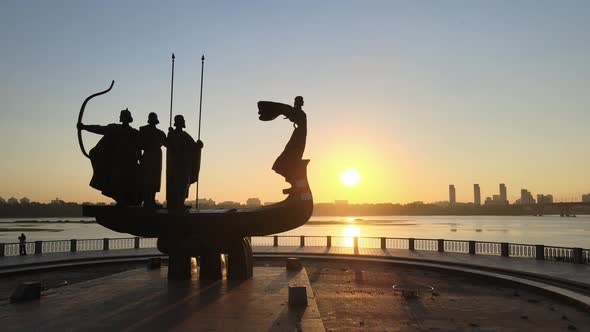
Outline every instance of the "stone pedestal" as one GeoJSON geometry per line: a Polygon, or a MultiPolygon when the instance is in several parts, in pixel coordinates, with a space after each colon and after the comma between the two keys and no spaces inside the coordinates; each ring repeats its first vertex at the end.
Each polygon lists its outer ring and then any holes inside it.
{"type": "Polygon", "coordinates": [[[306,291],[306,287],[301,285],[290,285],[288,291],[288,304],[291,306],[307,306],[308,304],[306,291]]]}
{"type": "Polygon", "coordinates": [[[253,260],[252,249],[248,238],[244,238],[234,243],[232,243],[228,251],[228,263],[227,278],[231,280],[243,280],[251,278],[253,274],[253,260]]]}
{"type": "Polygon", "coordinates": [[[222,278],[222,272],[221,257],[219,252],[206,250],[199,256],[199,279],[206,280],[218,280],[222,278]]]}
{"type": "Polygon", "coordinates": [[[17,302],[35,300],[40,298],[41,288],[41,282],[23,282],[19,284],[14,290],[10,297],[10,302],[17,302]]]}
{"type": "Polygon", "coordinates": [[[173,280],[187,280],[191,278],[191,257],[189,256],[169,255],[168,279],[173,280]]]}
{"type": "Polygon", "coordinates": [[[300,258],[287,258],[286,263],[286,269],[292,271],[298,271],[302,269],[302,265],[300,260],[298,259],[300,258]]]}

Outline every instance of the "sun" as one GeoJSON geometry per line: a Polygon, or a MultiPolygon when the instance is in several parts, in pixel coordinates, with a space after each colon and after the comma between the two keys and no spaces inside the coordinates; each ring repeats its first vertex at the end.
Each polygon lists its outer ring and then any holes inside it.
{"type": "Polygon", "coordinates": [[[360,175],[358,171],[354,168],[347,168],[341,173],[340,178],[342,183],[347,186],[353,186],[357,185],[360,181],[360,175]]]}

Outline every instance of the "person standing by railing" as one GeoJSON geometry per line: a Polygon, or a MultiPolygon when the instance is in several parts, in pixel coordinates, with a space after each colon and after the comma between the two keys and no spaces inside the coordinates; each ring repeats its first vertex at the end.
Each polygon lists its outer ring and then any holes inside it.
{"type": "Polygon", "coordinates": [[[23,232],[18,238],[19,242],[19,254],[22,255],[27,255],[26,248],[26,237],[23,232]]]}

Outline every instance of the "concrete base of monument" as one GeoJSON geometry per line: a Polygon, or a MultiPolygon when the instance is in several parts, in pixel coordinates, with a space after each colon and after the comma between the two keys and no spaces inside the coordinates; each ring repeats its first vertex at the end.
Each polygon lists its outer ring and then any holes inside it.
{"type": "Polygon", "coordinates": [[[298,271],[288,271],[283,267],[254,267],[254,277],[246,280],[232,280],[200,281],[193,268],[190,280],[168,280],[168,267],[159,269],[138,269],[80,283],[43,293],[40,300],[3,306],[0,311],[0,320],[3,330],[41,330],[45,331],[84,330],[112,330],[163,331],[167,330],[184,331],[208,330],[213,331],[324,331],[324,326],[305,269],[298,271]],[[293,284],[306,286],[308,305],[301,307],[288,306],[288,288],[293,284]]]}
{"type": "Polygon", "coordinates": [[[198,258],[200,267],[199,272],[199,279],[204,280],[220,280],[222,277],[222,256],[227,254],[227,261],[225,261],[227,269],[227,279],[232,280],[245,280],[251,278],[253,274],[253,256],[252,249],[249,238],[236,238],[219,240],[214,246],[210,243],[207,245],[199,241],[179,241],[168,238],[162,237],[158,239],[158,249],[162,252],[169,255],[169,262],[168,278],[172,280],[185,280],[190,279],[190,265],[191,257],[198,258]]]}

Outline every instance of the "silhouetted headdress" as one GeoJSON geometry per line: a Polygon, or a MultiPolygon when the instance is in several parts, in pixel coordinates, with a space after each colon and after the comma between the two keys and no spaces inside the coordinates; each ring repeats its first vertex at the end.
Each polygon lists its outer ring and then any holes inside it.
{"type": "Polygon", "coordinates": [[[124,122],[131,123],[133,122],[133,119],[129,110],[127,108],[123,110],[121,110],[120,115],[120,122],[124,122]]]}
{"type": "Polygon", "coordinates": [[[295,107],[300,106],[302,106],[304,104],[303,97],[301,96],[297,96],[296,98],[295,96],[294,105],[295,107]]]}
{"type": "Polygon", "coordinates": [[[155,124],[153,125],[159,124],[159,121],[156,113],[152,112],[148,114],[148,124],[155,124]]]}
{"type": "Polygon", "coordinates": [[[176,115],[174,118],[174,126],[176,127],[185,128],[185,121],[183,116],[181,115],[176,115]]]}

